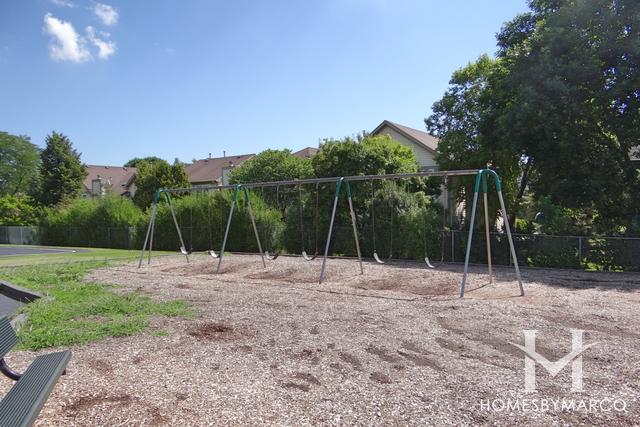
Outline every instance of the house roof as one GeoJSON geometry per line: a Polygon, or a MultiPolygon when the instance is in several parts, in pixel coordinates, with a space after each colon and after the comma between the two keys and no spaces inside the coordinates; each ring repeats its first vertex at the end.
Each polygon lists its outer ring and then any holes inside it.
{"type": "Polygon", "coordinates": [[[197,161],[191,164],[185,165],[185,167],[190,183],[207,182],[216,182],[220,183],[223,175],[223,169],[230,166],[237,166],[255,155],[253,154],[244,154],[246,155],[231,156],[212,158],[208,158],[197,161]]]}
{"type": "Polygon", "coordinates": [[[318,148],[311,147],[307,147],[305,148],[300,150],[293,153],[292,154],[301,158],[310,158],[316,155],[319,150],[318,148]]]}
{"type": "Polygon", "coordinates": [[[129,187],[138,170],[133,167],[110,166],[96,165],[86,165],[85,170],[87,171],[87,175],[84,180],[83,183],[85,190],[90,192],[92,188],[92,181],[100,177],[103,181],[110,184],[112,192],[119,195],[124,194],[129,191],[129,187]]]}
{"type": "Polygon", "coordinates": [[[374,135],[378,134],[385,126],[387,126],[395,130],[415,143],[435,153],[436,152],[439,139],[425,132],[405,126],[386,120],[385,120],[371,132],[374,135]]]}

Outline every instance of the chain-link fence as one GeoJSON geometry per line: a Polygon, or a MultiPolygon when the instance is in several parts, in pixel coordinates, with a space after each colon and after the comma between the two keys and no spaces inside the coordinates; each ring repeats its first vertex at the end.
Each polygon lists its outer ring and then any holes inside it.
{"type": "MultiPolygon", "coordinates": [[[[640,238],[613,237],[561,236],[532,234],[513,234],[519,265],[542,267],[609,270],[640,271],[640,238]]],[[[33,245],[45,245],[137,249],[141,247],[146,229],[133,227],[121,228],[98,228],[90,230],[71,227],[57,228],[35,227],[0,226],[0,244],[33,245]]],[[[426,256],[433,260],[439,260],[442,256],[445,262],[464,262],[468,232],[458,231],[445,231],[439,234],[438,241],[422,242],[423,236],[397,236],[396,239],[408,240],[416,238],[416,246],[420,247],[424,244],[426,256]]],[[[507,237],[504,233],[491,233],[492,262],[498,265],[510,265],[511,259],[507,237]]],[[[340,241],[344,243],[332,245],[333,252],[342,255],[354,256],[356,251],[351,242],[352,229],[348,226],[338,226],[335,230],[333,242],[340,241]]],[[[486,238],[484,232],[478,231],[473,236],[471,251],[471,263],[486,263],[486,238]]],[[[378,252],[386,257],[389,250],[388,243],[379,242],[378,252]]],[[[190,227],[181,227],[188,246],[193,232],[190,227]]],[[[372,249],[363,244],[363,257],[372,257],[372,249]]],[[[321,253],[324,249],[324,231],[318,246],[321,253]]],[[[314,243],[309,243],[306,247],[307,252],[313,252],[314,243]]],[[[398,252],[393,252],[393,257],[397,256],[398,252]]],[[[361,239],[363,230],[359,230],[361,239]]]]}
{"type": "Polygon", "coordinates": [[[127,249],[141,248],[141,243],[137,240],[142,232],[134,227],[117,228],[111,227],[99,227],[89,230],[77,227],[32,227],[10,226],[0,226],[0,244],[65,246],[78,247],[93,247],[127,249]]]}

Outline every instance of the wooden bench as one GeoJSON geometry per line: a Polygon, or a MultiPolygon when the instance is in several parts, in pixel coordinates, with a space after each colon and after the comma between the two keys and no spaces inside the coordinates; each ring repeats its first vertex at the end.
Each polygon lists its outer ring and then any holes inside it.
{"type": "Polygon", "coordinates": [[[0,402],[0,426],[5,427],[31,426],[34,422],[60,376],[64,373],[65,368],[72,355],[69,350],[38,356],[23,374],[18,374],[8,367],[4,360],[4,356],[17,344],[18,339],[7,317],[3,315],[0,319],[0,372],[16,382],[0,402]]]}

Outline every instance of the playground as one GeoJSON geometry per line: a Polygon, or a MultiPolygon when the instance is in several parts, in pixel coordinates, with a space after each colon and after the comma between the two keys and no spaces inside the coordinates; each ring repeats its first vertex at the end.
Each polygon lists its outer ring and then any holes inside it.
{"type": "MultiPolygon", "coordinates": [[[[522,274],[526,295],[520,296],[514,269],[494,267],[495,282],[490,285],[486,266],[470,266],[465,299],[458,298],[462,265],[446,265],[433,270],[420,263],[389,262],[383,265],[365,259],[361,276],[357,260],[328,259],[324,284],[318,285],[316,277],[322,261],[283,256],[263,267],[260,255],[226,255],[219,274],[214,274],[218,264],[207,254],[192,254],[189,264],[182,255],[155,258],[138,270],[137,262],[95,270],[85,280],[118,285],[116,292],[140,291],[157,301],[187,300],[196,312],[194,318],[153,318],[150,332],[125,338],[113,338],[74,347],[68,372],[41,414],[40,425],[136,425],[323,424],[380,425],[403,423],[418,425],[524,424],[624,424],[639,417],[640,376],[636,368],[640,345],[636,316],[640,302],[638,275],[622,273],[592,273],[563,270],[523,269],[522,274]],[[541,367],[537,376],[538,398],[615,399],[626,402],[625,410],[593,413],[580,411],[504,412],[482,409],[486,400],[532,398],[524,393],[524,355],[510,343],[523,344],[523,329],[538,329],[537,351],[550,360],[558,360],[571,349],[570,329],[585,329],[584,343],[598,342],[584,353],[584,393],[571,393],[571,368],[564,369],[553,379],[541,367]]],[[[29,352],[14,352],[11,362],[18,367],[34,356],[29,352]]]]}

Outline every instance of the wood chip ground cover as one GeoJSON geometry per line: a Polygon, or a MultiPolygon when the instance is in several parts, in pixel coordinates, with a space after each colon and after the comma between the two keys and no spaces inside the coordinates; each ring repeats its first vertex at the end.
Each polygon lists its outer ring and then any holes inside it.
{"type": "MultiPolygon", "coordinates": [[[[180,256],[159,259],[138,270],[134,264],[95,270],[87,280],[121,285],[126,290],[140,290],[156,300],[187,299],[197,314],[192,318],[154,318],[150,333],[72,347],[73,359],[45,406],[37,425],[47,426],[90,425],[433,425],[632,425],[640,420],[640,320],[640,275],[525,269],[523,275],[527,296],[519,297],[512,270],[497,268],[496,283],[490,285],[484,268],[472,267],[466,299],[457,299],[461,265],[432,270],[413,264],[365,264],[365,274],[360,276],[357,261],[329,259],[326,284],[316,284],[321,260],[309,261],[281,256],[263,271],[259,257],[235,255],[224,258],[220,276],[209,256],[193,256],[189,265],[180,256]],[[523,329],[537,329],[536,351],[554,361],[571,351],[570,329],[585,329],[584,343],[598,342],[583,354],[584,392],[571,393],[571,367],[565,368],[553,379],[538,365],[537,393],[524,393],[524,353],[509,343],[524,344],[523,329]],[[533,399],[621,399],[626,403],[626,411],[500,411],[483,408],[482,401],[533,399]]],[[[18,368],[24,368],[37,353],[13,351],[7,361],[18,368]]],[[[3,379],[2,386],[7,389],[11,382],[3,379]]]]}

